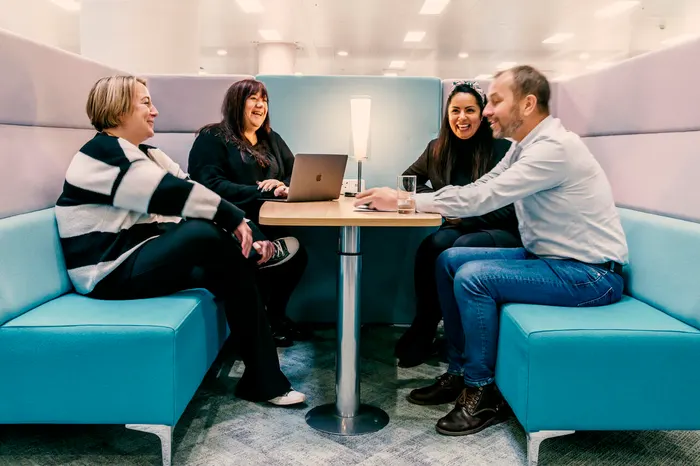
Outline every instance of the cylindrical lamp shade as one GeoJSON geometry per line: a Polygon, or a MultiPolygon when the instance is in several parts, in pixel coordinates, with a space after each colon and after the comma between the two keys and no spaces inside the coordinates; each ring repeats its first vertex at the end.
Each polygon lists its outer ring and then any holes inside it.
{"type": "Polygon", "coordinates": [[[369,96],[357,96],[351,98],[351,127],[353,146],[353,157],[359,161],[367,159],[368,151],[370,127],[370,121],[371,99],[369,96]]]}

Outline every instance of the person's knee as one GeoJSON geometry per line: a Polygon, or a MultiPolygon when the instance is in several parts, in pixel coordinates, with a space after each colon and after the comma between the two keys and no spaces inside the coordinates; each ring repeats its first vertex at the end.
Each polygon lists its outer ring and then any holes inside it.
{"type": "Polygon", "coordinates": [[[418,248],[416,255],[416,264],[420,264],[421,267],[425,267],[425,264],[430,263],[430,266],[433,266],[435,261],[440,254],[451,246],[451,241],[449,244],[444,240],[443,235],[440,235],[440,230],[429,235],[423,239],[418,248]]]}
{"type": "Polygon", "coordinates": [[[489,282],[498,274],[498,270],[492,261],[486,260],[476,260],[463,263],[454,274],[454,284],[455,292],[466,291],[472,293],[477,293],[481,292],[489,287],[489,282]]]}
{"type": "Polygon", "coordinates": [[[210,245],[213,243],[218,243],[228,239],[232,239],[230,235],[217,225],[209,221],[200,219],[192,219],[184,222],[180,227],[182,229],[182,233],[185,237],[187,242],[191,244],[199,244],[210,245]]]}
{"type": "Polygon", "coordinates": [[[491,247],[495,246],[493,239],[489,233],[481,231],[483,232],[477,232],[466,234],[461,236],[454,242],[453,247],[491,247]]]}
{"type": "Polygon", "coordinates": [[[245,262],[245,258],[241,255],[241,250],[234,236],[212,222],[206,220],[196,219],[187,220],[181,227],[184,230],[180,233],[184,236],[183,243],[183,247],[193,248],[197,250],[200,256],[200,262],[205,263],[215,262],[219,260],[227,262],[233,262],[240,258],[242,263],[245,262]]]}
{"type": "Polygon", "coordinates": [[[437,277],[454,277],[456,272],[464,262],[458,250],[452,249],[447,249],[438,256],[435,267],[437,277]]]}

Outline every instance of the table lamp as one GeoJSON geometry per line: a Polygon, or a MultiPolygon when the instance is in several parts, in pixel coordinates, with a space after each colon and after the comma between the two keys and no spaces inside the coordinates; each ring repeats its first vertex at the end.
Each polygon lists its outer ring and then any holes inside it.
{"type": "MultiPolygon", "coordinates": [[[[357,161],[358,164],[356,192],[360,192],[362,188],[361,182],[362,178],[362,162],[367,159],[369,142],[370,122],[371,98],[368,96],[354,96],[350,98],[351,116],[351,122],[352,142],[353,156],[357,161]]],[[[349,195],[354,196],[354,194],[349,195]]]]}

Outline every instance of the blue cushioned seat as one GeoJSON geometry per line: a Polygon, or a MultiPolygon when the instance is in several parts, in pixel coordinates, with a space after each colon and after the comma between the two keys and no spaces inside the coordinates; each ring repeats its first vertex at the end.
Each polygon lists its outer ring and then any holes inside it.
{"type": "Polygon", "coordinates": [[[190,290],[159,298],[118,301],[96,300],[71,292],[52,208],[0,220],[0,378],[0,423],[125,424],[130,428],[155,433],[161,438],[163,463],[170,465],[172,430],[209,369],[228,335],[228,328],[223,309],[217,305],[212,294],[205,290],[190,290]]]}
{"type": "Polygon", "coordinates": [[[596,308],[572,308],[517,304],[507,304],[502,307],[496,375],[496,383],[527,433],[529,464],[536,465],[539,443],[544,439],[581,430],[700,430],[700,373],[697,362],[700,358],[700,289],[697,282],[700,275],[700,224],[624,209],[619,209],[629,248],[630,263],[625,268],[625,295],[619,303],[596,308]]]}
{"type": "Polygon", "coordinates": [[[217,314],[217,309],[210,293],[204,290],[191,290],[167,297],[142,300],[120,301],[101,301],[74,294],[67,294],[39,306],[0,326],[1,353],[0,370],[6,383],[0,384],[0,423],[137,423],[175,425],[217,354],[226,336],[227,329],[223,313],[217,314]]]}
{"type": "Polygon", "coordinates": [[[564,430],[691,429],[697,427],[700,417],[700,399],[696,396],[700,381],[700,371],[688,370],[696,366],[700,348],[700,331],[636,299],[626,296],[617,304],[598,308],[574,308],[513,304],[504,305],[501,320],[497,374],[498,386],[527,431],[564,430]]]}

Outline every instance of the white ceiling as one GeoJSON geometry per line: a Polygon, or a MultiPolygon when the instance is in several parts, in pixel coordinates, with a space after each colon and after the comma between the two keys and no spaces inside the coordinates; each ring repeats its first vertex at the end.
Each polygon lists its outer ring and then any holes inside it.
{"type": "MultiPolygon", "coordinates": [[[[209,73],[257,74],[257,42],[261,40],[258,29],[277,29],[284,41],[297,43],[296,71],[306,74],[382,74],[393,60],[405,60],[405,67],[396,72],[401,76],[471,76],[492,73],[498,64],[504,61],[533,64],[554,77],[585,72],[588,66],[601,62],[616,61],[663,47],[662,40],[684,34],[700,34],[700,0],[641,0],[638,6],[616,17],[604,19],[595,17],[596,10],[610,4],[614,0],[452,0],[439,16],[418,15],[424,0],[260,0],[266,12],[259,14],[244,14],[235,0],[199,0],[200,65],[209,73]],[[575,35],[565,43],[548,45],[541,41],[556,33],[570,33],[575,35]],[[402,41],[408,31],[426,31],[424,39],[416,44],[402,41]],[[348,51],[348,57],[337,56],[339,50],[348,51]],[[457,58],[460,52],[468,52],[469,58],[457,58]],[[221,48],[229,53],[223,57],[216,54],[221,48]],[[590,58],[580,59],[581,54],[588,54],[590,58]]],[[[49,0],[0,0],[0,26],[75,52],[80,48],[79,13],[64,11],[49,0]]]]}

